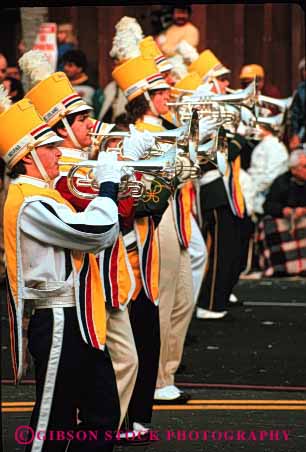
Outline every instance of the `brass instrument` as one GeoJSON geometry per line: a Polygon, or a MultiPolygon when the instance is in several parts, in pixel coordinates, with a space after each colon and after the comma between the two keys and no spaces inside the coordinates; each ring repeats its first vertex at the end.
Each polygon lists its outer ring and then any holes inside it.
{"type": "MultiPolygon", "coordinates": [[[[130,196],[136,199],[140,197],[144,194],[145,188],[143,183],[135,179],[134,175],[134,171],[138,171],[160,177],[170,184],[172,179],[176,176],[180,175],[183,170],[180,161],[176,162],[177,152],[176,146],[172,146],[162,157],[153,158],[149,160],[129,161],[130,160],[116,162],[121,169],[122,179],[119,188],[120,197],[125,197],[130,196]]],[[[84,160],[77,162],[70,162],[71,168],[68,173],[67,178],[67,184],[70,191],[78,198],[93,199],[99,190],[99,186],[94,177],[94,169],[98,164],[98,160],[84,160]],[[94,193],[85,193],[78,190],[78,187],[90,187],[94,193]],[[85,176],[77,176],[77,172],[83,168],[88,170],[85,176]]],[[[67,163],[60,163],[60,165],[67,165],[67,163]]]]}
{"type": "MultiPolygon", "coordinates": [[[[151,134],[155,139],[155,144],[147,153],[144,159],[152,163],[152,157],[162,157],[168,152],[169,146],[164,146],[167,145],[176,146],[177,152],[177,160],[176,162],[178,175],[183,179],[198,177],[199,171],[196,160],[196,155],[198,144],[198,116],[196,111],[194,117],[190,119],[189,123],[175,129],[163,131],[164,132],[152,132],[151,134]]],[[[131,136],[130,132],[109,132],[102,137],[107,140],[117,138],[123,138],[131,136]]],[[[109,151],[114,150],[113,148],[108,148],[109,151]]],[[[105,145],[100,148],[105,150],[105,145]]],[[[124,157],[124,154],[120,154],[124,157]]]]}
{"type": "MultiPolygon", "coordinates": [[[[162,144],[174,144],[178,139],[186,131],[185,127],[181,127],[171,130],[167,130],[163,132],[151,132],[151,134],[155,139],[155,144],[150,150],[144,158],[146,159],[163,155],[165,151],[163,149],[162,144]]],[[[104,134],[94,133],[90,133],[91,136],[95,137],[96,143],[99,143],[99,151],[117,151],[123,158],[124,156],[122,149],[122,140],[126,137],[131,137],[131,132],[117,131],[119,132],[111,132],[104,134]],[[121,139],[121,143],[119,144],[117,148],[108,148],[107,145],[108,141],[117,138],[121,139]]]]}
{"type": "Polygon", "coordinates": [[[215,119],[222,125],[226,124],[230,125],[234,128],[237,128],[240,120],[240,111],[239,107],[243,105],[252,108],[255,103],[256,94],[255,83],[252,82],[247,88],[236,93],[228,94],[212,94],[208,96],[199,96],[198,98],[188,97],[184,98],[179,102],[169,102],[167,105],[175,109],[175,113],[180,121],[183,122],[190,119],[194,109],[198,110],[199,118],[209,116],[215,119]]]}
{"type": "Polygon", "coordinates": [[[284,98],[282,99],[274,98],[272,97],[259,94],[257,97],[257,104],[259,105],[266,104],[270,104],[274,106],[277,106],[278,108],[281,112],[285,112],[289,107],[290,109],[291,102],[292,104],[293,97],[284,98]]]}

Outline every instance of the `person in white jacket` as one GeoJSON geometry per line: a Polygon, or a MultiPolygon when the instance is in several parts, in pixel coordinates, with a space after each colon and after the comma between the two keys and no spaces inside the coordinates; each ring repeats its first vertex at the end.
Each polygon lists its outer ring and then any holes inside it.
{"type": "Polygon", "coordinates": [[[251,176],[254,193],[253,205],[254,213],[261,215],[263,214],[263,204],[270,186],[276,177],[284,173],[288,170],[288,152],[284,144],[276,135],[268,125],[261,125],[263,139],[254,149],[252,154],[250,166],[247,173],[251,176]]]}

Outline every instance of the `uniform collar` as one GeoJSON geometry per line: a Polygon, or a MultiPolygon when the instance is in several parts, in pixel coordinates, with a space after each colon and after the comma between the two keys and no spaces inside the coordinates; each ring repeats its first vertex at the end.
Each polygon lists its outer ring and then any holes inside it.
{"type": "Polygon", "coordinates": [[[162,119],[154,116],[148,115],[144,115],[143,118],[143,123],[151,124],[154,125],[158,126],[162,126],[162,119]]]}
{"type": "Polygon", "coordinates": [[[22,175],[15,179],[12,179],[10,183],[15,184],[28,184],[36,186],[42,188],[50,188],[50,184],[45,181],[41,179],[40,179],[25,175],[22,175]]]}
{"type": "Polygon", "coordinates": [[[88,152],[80,150],[80,149],[71,148],[63,147],[59,147],[60,152],[61,150],[62,156],[63,157],[67,157],[76,158],[82,160],[88,160],[89,154],[88,152]]]}

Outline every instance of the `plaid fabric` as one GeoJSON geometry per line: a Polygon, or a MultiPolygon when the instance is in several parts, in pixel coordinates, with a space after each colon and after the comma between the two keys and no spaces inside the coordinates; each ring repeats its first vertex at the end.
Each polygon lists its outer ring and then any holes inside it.
{"type": "Polygon", "coordinates": [[[264,276],[284,276],[293,275],[306,276],[306,216],[302,217],[291,224],[287,219],[281,218],[274,218],[267,216],[259,223],[256,236],[256,241],[259,257],[259,264],[264,276]]]}

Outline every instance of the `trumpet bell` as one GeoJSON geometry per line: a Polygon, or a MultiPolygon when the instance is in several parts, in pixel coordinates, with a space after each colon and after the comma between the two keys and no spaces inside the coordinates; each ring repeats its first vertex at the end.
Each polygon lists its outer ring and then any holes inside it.
{"type": "Polygon", "coordinates": [[[290,108],[293,98],[294,97],[290,97],[282,99],[275,98],[268,96],[263,95],[259,95],[257,101],[259,105],[265,104],[269,104],[275,106],[277,106],[281,112],[285,112],[286,110],[290,108]]]}

